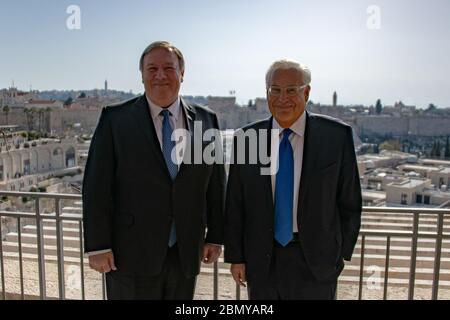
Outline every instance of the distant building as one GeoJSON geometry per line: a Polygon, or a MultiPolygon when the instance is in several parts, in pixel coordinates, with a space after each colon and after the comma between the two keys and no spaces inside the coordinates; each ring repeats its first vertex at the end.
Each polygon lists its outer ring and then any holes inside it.
{"type": "Polygon", "coordinates": [[[18,131],[7,134],[0,144],[0,189],[5,190],[20,190],[35,185],[39,182],[53,175],[59,170],[77,167],[77,160],[76,143],[71,141],[64,141],[53,139],[43,139],[31,141],[27,141],[22,135],[26,132],[18,131]]]}
{"type": "Polygon", "coordinates": [[[59,109],[63,108],[64,103],[63,101],[55,100],[43,100],[31,99],[25,103],[24,107],[30,109],[41,109],[54,108],[59,109]]]}
{"type": "Polygon", "coordinates": [[[386,205],[389,206],[393,205],[396,206],[411,206],[442,207],[450,205],[450,192],[446,186],[441,186],[441,188],[436,188],[431,179],[415,178],[407,178],[402,181],[392,183],[386,186],[386,205]]]}

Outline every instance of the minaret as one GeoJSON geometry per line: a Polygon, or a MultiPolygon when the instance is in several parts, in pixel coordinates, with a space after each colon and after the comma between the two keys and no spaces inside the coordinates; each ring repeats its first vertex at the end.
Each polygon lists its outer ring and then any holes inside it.
{"type": "Polygon", "coordinates": [[[337,105],[337,94],[338,93],[334,92],[333,97],[333,107],[336,107],[337,105]]]}

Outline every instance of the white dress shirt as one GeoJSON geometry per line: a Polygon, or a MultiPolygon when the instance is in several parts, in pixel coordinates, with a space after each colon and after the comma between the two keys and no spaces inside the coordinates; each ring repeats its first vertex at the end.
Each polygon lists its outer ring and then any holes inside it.
{"type": "MultiPolygon", "coordinates": [[[[293,219],[293,232],[298,232],[297,218],[298,204],[298,199],[300,188],[300,184],[303,160],[304,140],[306,121],[306,112],[304,111],[302,115],[292,124],[290,128],[292,132],[289,137],[289,140],[292,146],[294,155],[294,178],[293,211],[292,217],[293,219]]],[[[278,162],[279,144],[271,144],[271,166],[278,166],[278,162]]],[[[275,201],[276,171],[278,171],[273,169],[271,172],[275,172],[275,174],[271,175],[272,189],[273,200],[275,201]]],[[[273,117],[273,124],[272,129],[279,129],[280,141],[281,142],[283,129],[273,117]]]]}
{"type": "MultiPolygon", "coordinates": [[[[173,131],[177,129],[186,129],[185,115],[181,106],[181,101],[179,97],[167,108],[160,107],[155,104],[146,96],[150,110],[150,112],[154,125],[161,148],[161,150],[163,145],[162,138],[162,132],[163,116],[160,112],[166,109],[170,112],[169,120],[171,127],[173,131]]],[[[179,168],[182,158],[186,140],[183,133],[182,143],[177,143],[176,146],[177,163],[179,168]]]]}

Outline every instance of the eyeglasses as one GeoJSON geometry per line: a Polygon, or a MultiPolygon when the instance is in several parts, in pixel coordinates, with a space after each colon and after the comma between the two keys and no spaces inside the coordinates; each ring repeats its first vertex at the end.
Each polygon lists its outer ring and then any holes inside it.
{"type": "Polygon", "coordinates": [[[268,88],[268,91],[269,95],[274,96],[276,97],[281,96],[283,90],[285,90],[287,96],[288,96],[292,97],[297,95],[300,94],[301,91],[309,85],[304,84],[306,85],[298,86],[290,86],[283,88],[285,87],[272,86],[268,88]]]}

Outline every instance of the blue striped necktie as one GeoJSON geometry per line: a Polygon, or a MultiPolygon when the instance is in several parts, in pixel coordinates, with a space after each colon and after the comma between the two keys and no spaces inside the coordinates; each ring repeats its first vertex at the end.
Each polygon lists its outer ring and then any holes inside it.
{"type": "Polygon", "coordinates": [[[279,165],[276,177],[275,190],[275,240],[285,247],[292,239],[293,235],[293,206],[294,172],[294,164],[293,149],[288,137],[292,133],[292,129],[283,129],[283,136],[279,146],[279,165]]]}
{"type": "MultiPolygon", "coordinates": [[[[163,116],[162,131],[162,141],[163,147],[162,145],[163,154],[168,170],[173,181],[174,181],[178,172],[178,168],[177,164],[173,162],[171,157],[172,151],[175,147],[175,141],[171,141],[172,131],[173,131],[170,124],[169,118],[170,112],[166,109],[162,110],[160,114],[163,116]]],[[[175,224],[172,223],[169,241],[168,245],[171,247],[177,242],[176,235],[175,224]]]]}

